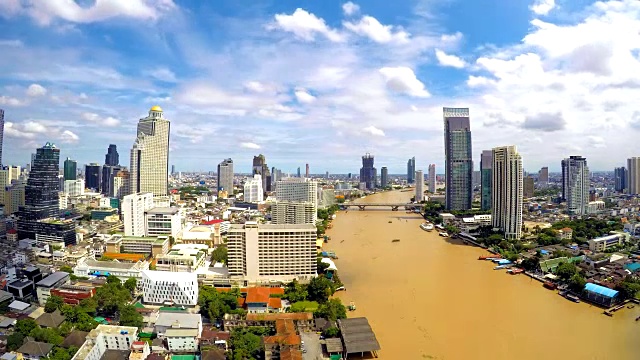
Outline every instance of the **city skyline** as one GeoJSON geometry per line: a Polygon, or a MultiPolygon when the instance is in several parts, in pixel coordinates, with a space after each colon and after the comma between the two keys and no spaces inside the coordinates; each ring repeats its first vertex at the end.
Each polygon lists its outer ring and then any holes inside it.
{"type": "MultiPolygon", "coordinates": [[[[593,170],[611,170],[636,154],[632,151],[640,116],[632,104],[638,87],[623,85],[637,83],[638,58],[631,56],[638,41],[626,38],[630,28],[640,27],[634,15],[638,2],[624,1],[622,7],[610,2],[534,6],[533,1],[519,2],[507,8],[494,3],[480,9],[477,4],[454,1],[441,6],[402,1],[393,4],[328,2],[305,4],[303,8],[278,3],[243,7],[227,1],[228,6],[205,4],[196,11],[181,2],[168,0],[161,3],[145,3],[139,12],[117,6],[107,9],[91,5],[68,12],[38,4],[27,8],[19,2],[1,5],[6,25],[0,45],[6,55],[0,61],[0,107],[5,110],[6,131],[5,164],[26,164],[31,150],[49,141],[60,144],[63,159],[70,156],[80,164],[101,163],[103,148],[111,143],[128,150],[135,123],[151,105],[160,105],[173,122],[172,161],[180,164],[181,171],[211,171],[223,157],[236,159],[239,172],[249,165],[247,158],[258,151],[268,154],[271,164],[290,171],[306,161],[315,168],[337,173],[354,172],[359,154],[373,152],[391,173],[400,173],[413,148],[425,149],[417,158],[444,168],[444,148],[435,145],[442,130],[439,111],[442,106],[462,106],[472,108],[473,153],[505,143],[516,143],[529,171],[545,166],[558,172],[557,159],[577,154],[587,157],[593,170]],[[480,11],[489,27],[454,20],[480,11]],[[629,26],[619,27],[605,20],[614,16],[629,26]],[[594,63],[583,64],[570,58],[598,58],[594,63]],[[593,34],[576,42],[573,33],[593,34]],[[610,152],[619,154],[619,160],[611,161],[610,152]],[[218,19],[213,25],[204,21],[212,17],[218,19]],[[96,54],[89,65],[83,59],[96,54]]],[[[120,164],[128,164],[124,150],[120,164]]]]}

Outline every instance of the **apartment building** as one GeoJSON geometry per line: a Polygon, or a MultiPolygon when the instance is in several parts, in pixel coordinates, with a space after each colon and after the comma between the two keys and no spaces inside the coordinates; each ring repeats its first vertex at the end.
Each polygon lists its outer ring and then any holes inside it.
{"type": "Polygon", "coordinates": [[[123,198],[122,207],[122,212],[124,220],[124,228],[126,236],[145,236],[145,212],[153,208],[154,206],[152,193],[137,193],[135,194],[128,195],[123,198]]]}
{"type": "Polygon", "coordinates": [[[317,210],[313,203],[307,202],[275,201],[271,206],[271,220],[272,224],[289,224],[293,225],[304,224],[315,224],[317,220],[317,210]]]}
{"type": "Polygon", "coordinates": [[[71,196],[77,196],[84,195],[85,186],[85,182],[84,179],[79,179],[75,180],[65,180],[64,183],[64,189],[63,191],[66,195],[71,196]]]}
{"type": "Polygon", "coordinates": [[[594,239],[588,240],[589,249],[594,252],[602,252],[614,246],[621,245],[629,238],[629,234],[623,233],[614,234],[594,239]]]}
{"type": "Polygon", "coordinates": [[[156,267],[157,271],[188,272],[196,272],[197,270],[206,266],[208,245],[192,244],[177,244],[166,254],[157,256],[156,267]]]}
{"type": "Polygon", "coordinates": [[[71,360],[100,360],[107,350],[130,350],[132,344],[136,341],[137,337],[138,328],[134,327],[106,325],[101,324],[97,327],[89,332],[84,343],[71,360]]]}
{"type": "Polygon", "coordinates": [[[198,301],[198,290],[197,273],[192,273],[159,271],[145,270],[141,272],[141,288],[143,292],[143,302],[150,304],[160,304],[190,306],[195,306],[198,301]]]}
{"type": "Polygon", "coordinates": [[[151,236],[166,235],[175,236],[182,228],[182,218],[179,207],[155,207],[145,212],[145,236],[151,236]]]}
{"type": "Polygon", "coordinates": [[[148,237],[143,237],[125,236],[114,234],[106,242],[106,252],[113,253],[124,253],[145,254],[154,256],[167,254],[170,243],[168,236],[148,237]]]}
{"type": "Polygon", "coordinates": [[[318,203],[318,184],[316,181],[306,178],[287,178],[277,182],[276,187],[276,198],[278,201],[301,202],[311,202],[317,209],[318,203]]]}

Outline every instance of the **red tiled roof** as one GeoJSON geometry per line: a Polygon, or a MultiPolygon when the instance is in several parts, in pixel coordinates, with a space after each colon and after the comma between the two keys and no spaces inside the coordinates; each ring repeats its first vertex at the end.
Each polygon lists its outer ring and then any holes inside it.
{"type": "Polygon", "coordinates": [[[301,343],[301,339],[299,335],[292,334],[290,335],[280,335],[270,336],[264,337],[264,343],[267,344],[291,345],[300,345],[301,343]]]}
{"type": "Polygon", "coordinates": [[[280,351],[280,359],[283,360],[301,360],[303,359],[301,350],[290,348],[283,350],[280,351]]]}
{"type": "Polygon", "coordinates": [[[245,298],[244,297],[240,297],[237,299],[238,305],[239,307],[244,308],[246,304],[245,298]]]}
{"type": "Polygon", "coordinates": [[[246,300],[247,303],[268,303],[270,296],[270,288],[266,287],[256,287],[247,289],[247,293],[246,300]]]}
{"type": "Polygon", "coordinates": [[[313,314],[308,312],[302,313],[260,313],[262,314],[254,313],[250,313],[246,315],[246,321],[275,321],[279,319],[283,320],[288,319],[296,321],[313,320],[313,314]]]}
{"type": "Polygon", "coordinates": [[[293,320],[287,319],[288,320],[284,320],[280,319],[282,320],[276,320],[276,333],[279,335],[285,335],[294,334],[296,333],[295,326],[293,320]]]}
{"type": "Polygon", "coordinates": [[[269,307],[273,309],[279,309],[282,307],[281,298],[269,298],[268,307],[269,307]]]}
{"type": "Polygon", "coordinates": [[[201,335],[201,339],[206,340],[224,340],[228,341],[230,338],[230,334],[229,332],[225,332],[219,331],[216,329],[212,327],[204,327],[201,335]]]}
{"type": "Polygon", "coordinates": [[[224,222],[226,220],[220,219],[213,219],[215,220],[203,221],[202,221],[200,225],[212,225],[224,222]]]}

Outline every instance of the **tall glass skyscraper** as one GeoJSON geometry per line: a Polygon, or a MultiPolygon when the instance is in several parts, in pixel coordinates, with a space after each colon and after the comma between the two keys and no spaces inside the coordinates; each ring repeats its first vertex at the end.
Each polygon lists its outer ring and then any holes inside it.
{"type": "Polygon", "coordinates": [[[585,215],[587,212],[587,208],[589,200],[590,180],[589,167],[588,169],[586,158],[579,156],[571,156],[561,161],[563,186],[562,189],[563,199],[566,200],[569,214],[574,215],[585,215]]]}
{"type": "Polygon", "coordinates": [[[448,108],[444,107],[443,111],[445,134],[445,166],[446,208],[449,210],[467,210],[472,208],[472,185],[473,171],[472,148],[469,113],[469,108],[448,108]]]}
{"type": "Polygon", "coordinates": [[[374,166],[374,157],[368,153],[361,157],[363,166],[360,170],[360,182],[364,182],[366,184],[366,188],[370,190],[374,189],[376,187],[377,179],[377,170],[374,166]]]}
{"type": "Polygon", "coordinates": [[[387,187],[388,185],[388,168],[386,167],[382,167],[381,170],[381,182],[380,186],[383,188],[387,187]]]}
{"type": "Polygon", "coordinates": [[[130,163],[130,192],[133,194],[141,192],[150,192],[157,196],[166,196],[168,193],[168,170],[170,126],[170,121],[164,118],[162,108],[158,106],[154,106],[149,110],[149,115],[145,118],[140,119],[137,128],[137,137],[131,150],[130,163]]]}
{"type": "Polygon", "coordinates": [[[408,160],[407,165],[407,182],[412,184],[415,180],[415,157],[413,157],[408,160]]]}
{"type": "Polygon", "coordinates": [[[626,181],[627,176],[627,172],[625,167],[614,168],[615,186],[615,191],[619,192],[623,192],[627,188],[626,181]]]}
{"type": "Polygon", "coordinates": [[[97,192],[99,192],[101,187],[101,166],[96,163],[92,163],[85,165],[85,185],[87,189],[93,189],[97,192]]]}
{"type": "Polygon", "coordinates": [[[493,159],[492,150],[483,150],[481,154],[480,168],[481,174],[481,210],[490,210],[492,205],[491,195],[492,189],[492,165],[493,159]]]}
{"type": "Polygon", "coordinates": [[[105,156],[105,165],[111,166],[115,166],[119,165],[119,155],[117,150],[117,146],[114,144],[110,144],[108,148],[107,154],[105,156]]]}
{"type": "Polygon", "coordinates": [[[77,176],[77,163],[76,161],[69,158],[67,158],[64,162],[64,180],[76,180],[77,176]]]}

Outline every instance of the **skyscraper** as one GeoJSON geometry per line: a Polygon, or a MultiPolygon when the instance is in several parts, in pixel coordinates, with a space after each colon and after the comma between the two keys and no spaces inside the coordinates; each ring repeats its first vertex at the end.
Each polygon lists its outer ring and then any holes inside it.
{"type": "Polygon", "coordinates": [[[163,118],[163,110],[158,106],[153,106],[150,110],[148,116],[139,120],[136,139],[131,150],[130,163],[130,192],[133,194],[141,192],[150,192],[157,196],[165,196],[168,192],[168,166],[169,152],[170,120],[163,118]]]}
{"type": "Polygon", "coordinates": [[[93,189],[97,192],[101,191],[100,190],[101,182],[101,166],[96,163],[92,163],[85,165],[85,186],[89,189],[93,189]]]}
{"type": "Polygon", "coordinates": [[[381,180],[380,187],[383,188],[387,187],[388,185],[388,168],[386,167],[382,167],[381,170],[381,180]]]}
{"type": "Polygon", "coordinates": [[[108,148],[107,154],[105,156],[105,165],[114,166],[119,165],[119,155],[117,151],[117,146],[114,144],[110,144],[108,148]]]}
{"type": "Polygon", "coordinates": [[[571,156],[561,161],[562,169],[562,175],[563,185],[562,190],[563,198],[567,203],[569,214],[574,215],[585,215],[587,212],[587,207],[589,200],[590,178],[586,158],[579,156],[571,156]]]}
{"type": "Polygon", "coordinates": [[[436,184],[437,180],[436,175],[436,165],[434,164],[430,164],[428,168],[428,190],[431,194],[435,194],[436,190],[436,184]]]}
{"type": "Polygon", "coordinates": [[[4,110],[2,109],[0,109],[0,168],[1,168],[3,164],[2,159],[3,141],[4,127],[4,110]]]}
{"type": "Polygon", "coordinates": [[[541,186],[545,186],[548,184],[549,180],[549,174],[548,167],[542,167],[540,171],[539,170],[538,181],[541,186]]]}
{"type": "Polygon", "coordinates": [[[305,177],[309,178],[310,176],[310,172],[309,165],[307,162],[306,166],[305,177]]]}
{"type": "Polygon", "coordinates": [[[371,190],[376,187],[377,177],[377,170],[374,166],[374,157],[368,153],[361,157],[363,166],[360,170],[360,182],[365,183],[366,189],[371,190]]]}
{"type": "Polygon", "coordinates": [[[523,178],[523,197],[526,198],[530,198],[534,196],[535,187],[534,184],[534,178],[530,176],[528,176],[523,178]]]}
{"type": "Polygon", "coordinates": [[[473,172],[472,149],[469,112],[469,108],[448,108],[444,107],[443,111],[445,134],[445,166],[446,208],[450,210],[466,210],[471,209],[472,203],[472,176],[473,172]]]}
{"type": "Polygon", "coordinates": [[[318,182],[307,178],[305,179],[289,178],[279,181],[276,185],[276,199],[279,201],[302,202],[309,202],[313,204],[317,207],[318,205],[318,182]]]}
{"type": "Polygon", "coordinates": [[[64,167],[63,173],[64,175],[64,180],[76,180],[77,176],[77,163],[76,161],[69,158],[67,158],[64,162],[63,168],[64,167]]]}
{"type": "Polygon", "coordinates": [[[172,175],[175,174],[175,165],[171,165],[171,173],[172,175]]]}
{"type": "Polygon", "coordinates": [[[114,179],[117,174],[124,168],[118,165],[109,165],[105,164],[102,168],[101,179],[101,193],[106,196],[110,197],[114,197],[114,179]]]}
{"type": "Polygon", "coordinates": [[[492,169],[493,157],[492,150],[483,150],[481,154],[480,168],[481,174],[481,209],[485,211],[491,209],[492,203],[491,197],[492,175],[492,169]]]}
{"type": "Polygon", "coordinates": [[[423,171],[421,170],[417,170],[415,176],[415,202],[420,202],[424,200],[424,178],[423,171]]]}
{"type": "Polygon", "coordinates": [[[415,180],[415,157],[413,157],[408,160],[407,165],[407,183],[412,184],[415,180]]]}
{"type": "Polygon", "coordinates": [[[301,170],[299,166],[297,169],[297,177],[300,178],[301,176],[301,170]]]}
{"type": "Polygon", "coordinates": [[[145,236],[146,231],[145,220],[145,212],[153,208],[153,194],[149,193],[138,193],[125,196],[123,198],[121,210],[123,215],[124,223],[124,230],[125,236],[145,236]]]}
{"type": "Polygon", "coordinates": [[[229,195],[233,195],[233,185],[234,171],[233,162],[231,158],[227,158],[218,164],[217,171],[217,191],[226,190],[229,195]]]}
{"type": "Polygon", "coordinates": [[[261,175],[262,183],[262,189],[266,192],[271,191],[271,176],[269,168],[266,162],[266,157],[262,154],[257,155],[259,156],[254,156],[253,161],[253,175],[261,175]]]}
{"type": "Polygon", "coordinates": [[[626,186],[629,194],[640,194],[640,157],[632,157],[627,160],[627,164],[626,173],[627,173],[626,186]]]}
{"type": "Polygon", "coordinates": [[[620,168],[615,168],[614,172],[615,182],[615,191],[620,192],[622,193],[627,187],[627,172],[625,167],[618,167],[620,168]]]}
{"type": "Polygon", "coordinates": [[[522,230],[523,221],[522,216],[523,194],[523,174],[522,159],[515,146],[505,146],[492,149],[492,185],[491,189],[492,203],[492,219],[493,227],[501,229],[504,233],[506,239],[520,239],[522,230]]]}

